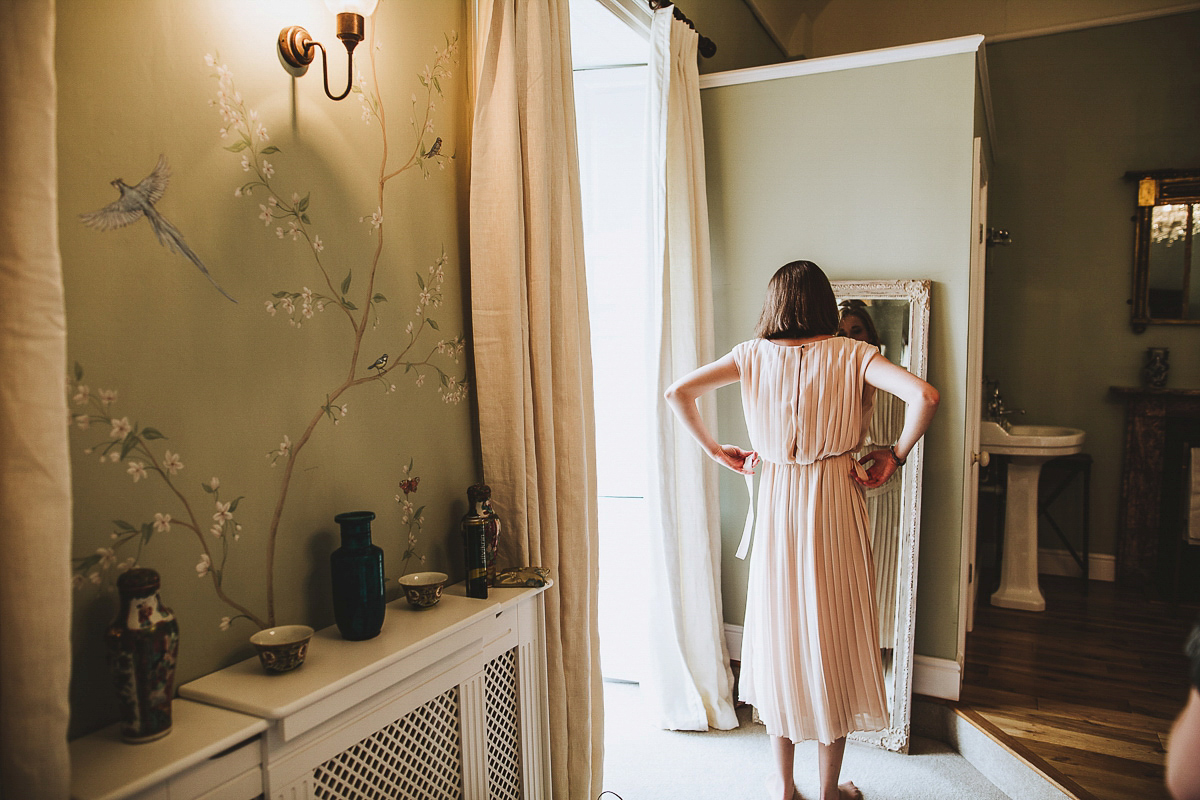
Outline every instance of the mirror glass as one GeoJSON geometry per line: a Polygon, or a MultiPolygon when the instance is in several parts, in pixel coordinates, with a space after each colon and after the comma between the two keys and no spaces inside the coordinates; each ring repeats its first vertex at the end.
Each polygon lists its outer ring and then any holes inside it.
{"type": "Polygon", "coordinates": [[[1141,333],[1148,324],[1200,324],[1200,254],[1195,235],[1200,225],[1200,171],[1164,170],[1147,173],[1127,173],[1126,177],[1138,180],[1137,211],[1135,218],[1135,255],[1131,322],[1135,331],[1141,333]]]}
{"type": "MultiPolygon", "coordinates": [[[[885,731],[852,734],[851,738],[907,753],[910,715],[916,582],[915,571],[919,529],[923,443],[918,444],[892,479],[880,487],[865,491],[876,580],[876,599],[879,621],[879,641],[890,710],[890,727],[885,731]]],[[[914,280],[832,281],[843,321],[843,333],[878,345],[883,356],[923,379],[927,377],[927,348],[930,282],[914,280]]],[[[896,396],[876,390],[864,452],[895,443],[903,427],[904,405],[896,396]]]]}

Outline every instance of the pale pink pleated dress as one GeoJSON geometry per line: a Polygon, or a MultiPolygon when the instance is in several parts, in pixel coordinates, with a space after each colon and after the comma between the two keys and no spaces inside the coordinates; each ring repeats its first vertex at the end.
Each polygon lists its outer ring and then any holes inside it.
{"type": "Polygon", "coordinates": [[[796,741],[815,739],[828,744],[852,731],[885,729],[888,719],[877,626],[874,573],[863,489],[850,478],[855,453],[866,435],[874,390],[863,381],[866,365],[879,352],[866,343],[838,336],[801,346],[783,346],[761,338],[737,345],[732,352],[740,375],[743,403],[751,444],[762,460],[742,648],[740,698],[756,708],[769,733],[796,741]]]}

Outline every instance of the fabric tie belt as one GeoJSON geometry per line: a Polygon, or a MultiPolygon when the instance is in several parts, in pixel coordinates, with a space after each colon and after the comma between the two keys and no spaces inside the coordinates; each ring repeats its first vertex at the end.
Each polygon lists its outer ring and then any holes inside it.
{"type": "MultiPolygon", "coordinates": [[[[735,555],[740,561],[745,559],[749,549],[755,524],[756,502],[754,487],[754,474],[744,474],[748,498],[748,507],[747,516],[739,544],[735,555]]],[[[844,453],[825,457],[809,464],[790,464],[787,466],[804,466],[848,455],[852,455],[853,451],[848,451],[844,453]]],[[[866,479],[866,471],[856,459],[851,459],[855,471],[859,478],[866,479]]],[[[777,463],[763,461],[760,456],[760,460],[764,463],[777,463]]]]}

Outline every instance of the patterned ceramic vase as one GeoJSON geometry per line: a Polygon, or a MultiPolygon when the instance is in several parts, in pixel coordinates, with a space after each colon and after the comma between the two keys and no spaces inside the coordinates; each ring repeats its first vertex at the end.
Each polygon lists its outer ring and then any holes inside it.
{"type": "Polygon", "coordinates": [[[342,545],[331,554],[332,589],[335,621],[342,636],[348,640],[363,640],[372,638],[380,633],[385,616],[384,567],[382,549],[371,542],[371,521],[376,517],[373,511],[358,511],[339,514],[333,519],[340,525],[342,545]]]}
{"type": "Polygon", "coordinates": [[[172,705],[180,628],[172,611],[163,605],[159,597],[160,577],[155,570],[135,567],[122,574],[117,582],[120,598],[119,612],[105,634],[115,686],[121,710],[121,737],[128,743],[143,743],[158,739],[170,733],[172,723],[172,705]]]}

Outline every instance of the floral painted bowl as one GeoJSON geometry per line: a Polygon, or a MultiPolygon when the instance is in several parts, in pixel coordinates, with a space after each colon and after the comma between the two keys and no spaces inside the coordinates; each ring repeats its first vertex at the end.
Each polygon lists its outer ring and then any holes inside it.
{"type": "Polygon", "coordinates": [[[314,631],[311,627],[300,625],[285,625],[262,630],[251,636],[250,640],[257,650],[262,667],[269,673],[280,673],[289,671],[302,665],[305,659],[309,643],[314,631]]]}
{"type": "Polygon", "coordinates": [[[405,575],[397,579],[404,589],[406,597],[410,605],[418,609],[431,607],[439,601],[448,577],[445,573],[437,572],[418,572],[405,575]]]}

